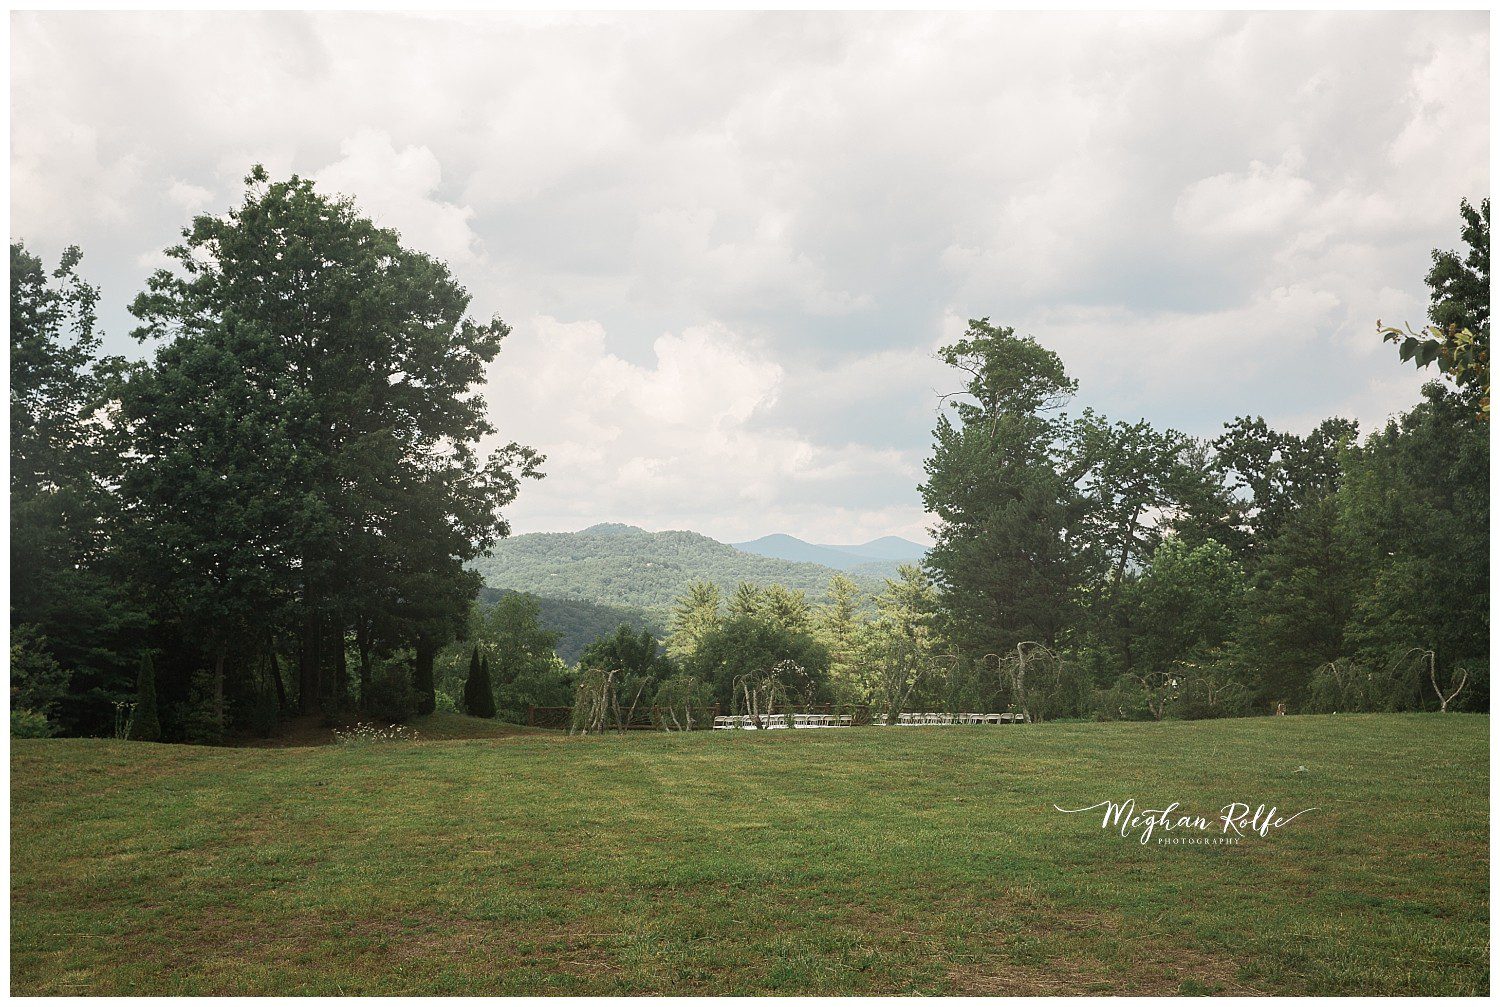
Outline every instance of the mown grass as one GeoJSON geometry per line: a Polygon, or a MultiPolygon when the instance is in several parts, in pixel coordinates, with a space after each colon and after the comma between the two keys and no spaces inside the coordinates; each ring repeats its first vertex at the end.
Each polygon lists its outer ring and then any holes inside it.
{"type": "Polygon", "coordinates": [[[1488,991],[1488,719],[1479,715],[1262,718],[1222,722],[901,729],[568,738],[552,734],[355,748],[209,749],[82,740],[19,741],[12,745],[12,981],[14,994],[378,993],[382,994],[837,993],[1484,993],[1488,991]],[[1102,830],[1096,818],[1053,811],[1132,796],[1212,813],[1230,800],[1317,809],[1267,838],[1224,847],[1142,845],[1102,830]]]}

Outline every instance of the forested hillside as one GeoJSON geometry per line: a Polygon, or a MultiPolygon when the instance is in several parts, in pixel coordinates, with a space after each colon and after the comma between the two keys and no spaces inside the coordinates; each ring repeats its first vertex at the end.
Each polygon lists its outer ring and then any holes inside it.
{"type": "MultiPolygon", "coordinates": [[[[664,623],[677,600],[692,582],[711,581],[728,595],[741,582],[767,587],[774,584],[806,592],[810,599],[822,598],[835,571],[829,567],[752,555],[692,531],[649,532],[628,525],[600,524],[575,533],[528,533],[499,542],[489,553],[472,564],[487,586],[530,592],[545,598],[574,600],[643,610],[664,623]]],[[[878,592],[884,578],[854,571],[850,576],[863,591],[878,592]]]]}
{"type": "Polygon", "coordinates": [[[540,625],[546,630],[560,634],[555,649],[559,657],[569,664],[575,664],[585,647],[597,638],[612,634],[623,624],[635,630],[647,630],[659,638],[665,635],[667,623],[662,617],[637,608],[544,596],[487,587],[481,589],[479,598],[482,606],[492,605],[506,594],[527,594],[536,600],[540,625]]]}

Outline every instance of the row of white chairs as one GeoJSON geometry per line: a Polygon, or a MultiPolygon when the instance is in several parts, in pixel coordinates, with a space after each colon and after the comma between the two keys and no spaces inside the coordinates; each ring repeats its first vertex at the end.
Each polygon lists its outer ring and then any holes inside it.
{"type": "MultiPolygon", "coordinates": [[[[713,730],[748,729],[798,729],[848,727],[853,726],[852,715],[795,713],[791,715],[781,714],[764,715],[758,718],[748,715],[722,715],[714,718],[713,730]]],[[[901,713],[895,726],[931,726],[990,725],[1026,722],[1025,713],[901,713]]],[[[882,720],[870,726],[886,726],[882,720]]]]}

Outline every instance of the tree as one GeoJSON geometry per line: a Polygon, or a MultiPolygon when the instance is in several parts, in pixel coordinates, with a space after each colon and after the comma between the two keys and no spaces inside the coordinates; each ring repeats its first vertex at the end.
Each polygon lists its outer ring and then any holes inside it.
{"type": "Polygon", "coordinates": [[[42,650],[69,680],[67,692],[56,697],[53,713],[64,726],[76,731],[100,733],[111,723],[114,705],[129,696],[134,651],[144,622],[127,593],[112,542],[112,519],[119,514],[109,494],[123,453],[116,431],[101,418],[119,360],[100,357],[95,307],[100,293],[80,276],[81,252],[70,246],[49,276],[40,259],[15,242],[11,246],[10,425],[11,633],[31,627],[32,651],[42,650]]]}
{"type": "Polygon", "coordinates": [[[1213,442],[1215,467],[1228,478],[1231,490],[1238,494],[1238,523],[1249,537],[1248,555],[1252,558],[1274,541],[1296,510],[1314,498],[1325,497],[1336,488],[1342,471],[1343,455],[1357,445],[1358,427],[1354,421],[1334,417],[1323,421],[1306,437],[1272,430],[1263,418],[1241,417],[1225,425],[1225,432],[1213,442]]]}
{"type": "Polygon", "coordinates": [[[829,581],[827,600],[816,612],[817,637],[828,649],[830,661],[830,681],[837,701],[854,702],[863,697],[863,687],[858,677],[863,626],[859,590],[853,581],[842,573],[835,573],[829,581]]]}
{"type": "Polygon", "coordinates": [[[1490,383],[1488,349],[1490,331],[1489,298],[1490,201],[1485,197],[1477,210],[1466,200],[1461,201],[1460,214],[1463,219],[1461,237],[1467,249],[1461,259],[1458,251],[1432,250],[1433,265],[1426,278],[1430,291],[1430,326],[1419,331],[1376,323],[1383,340],[1397,345],[1401,361],[1414,361],[1419,368],[1436,362],[1441,372],[1454,384],[1466,402],[1481,418],[1488,419],[1490,383]]]}
{"type": "Polygon", "coordinates": [[[496,713],[494,694],[489,674],[488,659],[486,655],[482,659],[477,645],[473,650],[468,678],[465,680],[463,694],[465,712],[472,716],[484,718],[493,718],[496,713]]]}
{"type": "Polygon", "coordinates": [[[1345,635],[1353,609],[1361,569],[1345,527],[1340,522],[1333,496],[1311,499],[1293,513],[1275,539],[1269,543],[1255,571],[1234,638],[1234,658],[1262,711],[1283,700],[1295,709],[1304,703],[1311,678],[1318,668],[1347,654],[1345,635]]]}
{"type": "Polygon", "coordinates": [[[726,707],[733,706],[735,683],[742,679],[755,679],[766,674],[783,662],[792,662],[799,670],[798,674],[788,679],[797,682],[798,701],[813,702],[820,695],[827,678],[829,660],[827,650],[810,635],[790,632],[772,623],[752,617],[740,617],[727,620],[707,635],[687,665],[687,671],[713,688],[715,701],[726,707]]]}
{"type": "Polygon", "coordinates": [[[679,600],[674,611],[671,630],[666,641],[666,649],[669,656],[679,661],[688,658],[697,648],[706,635],[718,626],[722,619],[722,600],[718,586],[708,580],[690,583],[685,593],[679,600]]]}
{"type": "Polygon", "coordinates": [[[751,618],[760,614],[764,599],[764,591],[755,585],[747,582],[742,582],[737,585],[735,592],[728,601],[727,613],[730,618],[751,618]]]}
{"type": "Polygon", "coordinates": [[[1211,539],[1195,548],[1176,538],[1169,538],[1156,550],[1149,565],[1131,589],[1136,609],[1135,659],[1129,673],[1172,672],[1182,676],[1188,668],[1203,668],[1222,660],[1222,652],[1232,636],[1246,585],[1242,570],[1227,547],[1211,539]]]}
{"type": "Polygon", "coordinates": [[[1351,608],[1345,655],[1372,669],[1382,669],[1413,649],[1434,652],[1438,675],[1451,678],[1459,667],[1470,669],[1470,683],[1459,702],[1487,708],[1489,644],[1489,426],[1476,420],[1462,397],[1443,385],[1428,384],[1421,404],[1373,435],[1348,462],[1337,500],[1339,524],[1361,574],[1351,586],[1351,608]]]}
{"type": "Polygon", "coordinates": [[[1082,469],[1083,511],[1075,533],[1088,582],[1088,609],[1079,625],[1094,657],[1108,656],[1094,668],[1098,685],[1135,671],[1134,639],[1139,631],[1138,597],[1131,589],[1138,571],[1150,563],[1158,546],[1169,533],[1187,534],[1200,542],[1216,535],[1235,535],[1230,516],[1231,502],[1219,475],[1207,465],[1202,445],[1174,430],[1156,431],[1146,421],[1110,424],[1087,409],[1073,431],[1077,468],[1082,469]]]}
{"type": "Polygon", "coordinates": [[[951,661],[941,660],[934,626],[938,599],[930,580],[920,568],[912,565],[901,565],[897,578],[887,580],[885,591],[876,598],[877,615],[865,631],[862,652],[864,689],[887,724],[894,724],[913,698],[933,691],[930,687],[951,661]]]}
{"type": "Polygon", "coordinates": [[[773,584],[761,591],[759,604],[754,613],[791,633],[810,634],[814,627],[813,613],[804,592],[790,590],[779,584],[773,584]]]}
{"type": "Polygon", "coordinates": [[[54,722],[58,706],[67,694],[70,675],[53,657],[45,639],[34,626],[22,625],[14,628],[11,635],[10,657],[11,705],[12,711],[26,711],[44,719],[50,726],[54,722]]]}
{"type": "Polygon", "coordinates": [[[128,733],[129,740],[144,741],[160,741],[161,733],[157,707],[155,667],[149,652],[142,654],[137,684],[136,702],[131,715],[128,733]]]}
{"type": "Polygon", "coordinates": [[[497,693],[497,714],[510,721],[524,722],[527,706],[566,706],[572,696],[573,684],[555,650],[559,634],[542,627],[538,600],[533,596],[516,593],[505,595],[475,620],[471,634],[486,654],[495,656],[491,684],[497,693]]]}
{"type": "Polygon", "coordinates": [[[971,657],[1008,650],[1025,639],[1054,643],[1072,620],[1081,573],[1078,549],[1070,532],[1079,517],[1078,473],[1064,468],[1066,422],[1054,415],[1076,388],[1056,354],[981,318],[971,322],[963,340],[939,350],[943,361],[969,375],[964,390],[952,397],[954,416],[940,413],[921,491],[927,510],[937,516],[936,543],[925,561],[939,587],[955,644],[971,657]]]}
{"type": "Polygon", "coordinates": [[[634,631],[628,625],[620,625],[613,636],[599,638],[584,649],[578,665],[583,669],[601,669],[615,672],[612,682],[615,693],[624,708],[623,723],[628,726],[635,708],[642,698],[650,695],[655,685],[672,677],[676,669],[671,659],[663,654],[653,635],[647,630],[634,631]]]}
{"type": "Polygon", "coordinates": [[[472,393],[509,330],[499,318],[480,324],[464,316],[470,299],[441,262],[401,246],[398,235],[362,218],[349,200],[325,198],[305,178],[273,183],[259,166],[247,177],[245,201],[223,216],[198,216],[168,254],[177,268],[156,271],[131,309],[142,322],[137,338],[164,340],[153,362],[135,367],[121,394],[120,418],[138,455],[123,486],[140,566],[171,617],[184,623],[179,639],[199,641],[222,685],[227,654],[255,646],[275,627],[295,624],[299,643],[299,700],[304,713],[327,703],[349,632],[369,621],[414,649],[420,702],[430,704],[432,659],[445,636],[463,619],[474,584],[462,567],[509,531],[501,510],[516,497],[521,478],[538,476],[539,454],[512,442],[481,460],[473,445],[492,433],[482,397],[472,393]]]}

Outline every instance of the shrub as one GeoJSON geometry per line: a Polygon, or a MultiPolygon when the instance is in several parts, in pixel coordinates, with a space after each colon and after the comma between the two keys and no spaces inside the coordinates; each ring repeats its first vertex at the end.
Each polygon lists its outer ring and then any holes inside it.
{"type": "Polygon", "coordinates": [[[415,716],[417,709],[417,696],[408,670],[401,665],[388,663],[377,670],[372,679],[370,693],[366,703],[366,713],[382,722],[399,724],[415,716]]]}
{"type": "Polygon", "coordinates": [[[277,698],[274,692],[264,689],[258,689],[254,694],[249,705],[247,720],[250,730],[259,737],[268,738],[276,734],[279,727],[279,711],[277,698]]]}
{"type": "Polygon", "coordinates": [[[130,718],[127,736],[130,740],[143,741],[158,741],[162,738],[157,706],[155,674],[154,664],[148,651],[142,654],[138,676],[136,701],[130,718]]]}
{"type": "MultiPolygon", "coordinates": [[[[223,742],[225,731],[222,699],[218,694],[218,686],[213,672],[206,669],[194,673],[191,680],[189,701],[183,708],[182,726],[185,740],[194,744],[215,745],[223,742]]],[[[141,708],[137,704],[137,718],[141,708]]],[[[154,707],[154,693],[151,700],[154,707]]]]}
{"type": "Polygon", "coordinates": [[[47,640],[34,625],[20,625],[13,629],[10,655],[11,661],[11,707],[40,715],[45,719],[55,714],[59,702],[67,693],[71,673],[61,667],[47,648],[47,640]]]}
{"type": "Polygon", "coordinates": [[[42,714],[34,711],[22,709],[11,709],[11,737],[19,739],[52,737],[56,732],[56,727],[42,714]]]}

